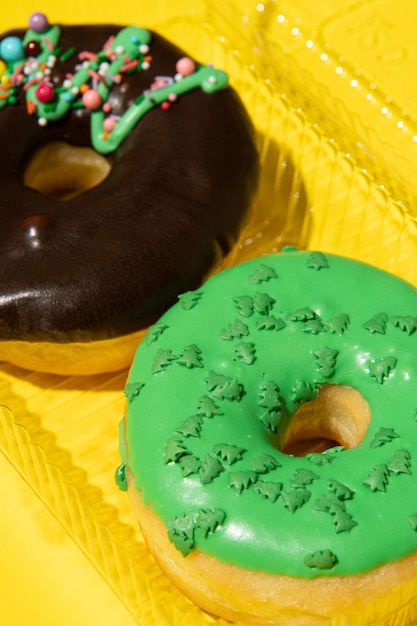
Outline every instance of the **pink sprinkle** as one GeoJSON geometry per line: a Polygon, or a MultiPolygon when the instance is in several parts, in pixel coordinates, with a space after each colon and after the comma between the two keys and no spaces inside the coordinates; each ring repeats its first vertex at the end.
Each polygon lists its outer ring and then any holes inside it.
{"type": "Polygon", "coordinates": [[[192,74],[196,69],[196,65],[194,61],[190,58],[188,57],[184,57],[180,59],[179,59],[177,63],[176,64],[176,71],[183,76],[188,76],[192,74]]]}
{"type": "Polygon", "coordinates": [[[169,93],[168,99],[171,103],[176,102],[178,98],[177,94],[173,93],[171,93],[170,95],[169,93]]]}
{"type": "Polygon", "coordinates": [[[109,47],[113,42],[115,38],[114,34],[113,36],[112,34],[105,43],[103,47],[105,49],[109,47]]]}
{"type": "Polygon", "coordinates": [[[16,67],[11,77],[11,82],[14,83],[18,79],[21,74],[22,68],[23,70],[23,65],[20,65],[16,67]]]}
{"type": "Polygon", "coordinates": [[[103,122],[103,127],[105,131],[109,132],[109,133],[113,131],[113,130],[116,125],[116,121],[114,118],[108,117],[103,122]]]}
{"type": "Polygon", "coordinates": [[[42,38],[42,42],[52,51],[54,50],[54,44],[47,38],[42,38]]]}
{"type": "Polygon", "coordinates": [[[40,79],[36,78],[31,78],[24,86],[23,88],[25,92],[26,91],[34,84],[36,84],[40,82],[40,79]]]}
{"type": "Polygon", "coordinates": [[[122,73],[135,68],[138,66],[138,60],[134,60],[127,63],[120,68],[120,72],[122,72],[122,73]]]}
{"type": "Polygon", "coordinates": [[[93,53],[86,51],[84,51],[79,53],[79,59],[83,61],[84,60],[88,60],[97,61],[97,55],[93,53]]]}
{"type": "Polygon", "coordinates": [[[82,97],[82,102],[86,108],[93,111],[99,109],[102,104],[102,99],[98,92],[92,89],[85,91],[82,97]]]}
{"type": "Polygon", "coordinates": [[[90,70],[89,73],[90,76],[97,81],[101,81],[107,88],[107,85],[103,77],[98,73],[92,70],[90,70]]]}
{"type": "Polygon", "coordinates": [[[110,113],[112,109],[112,107],[110,103],[109,102],[105,102],[103,105],[102,109],[104,113],[110,113]]]}

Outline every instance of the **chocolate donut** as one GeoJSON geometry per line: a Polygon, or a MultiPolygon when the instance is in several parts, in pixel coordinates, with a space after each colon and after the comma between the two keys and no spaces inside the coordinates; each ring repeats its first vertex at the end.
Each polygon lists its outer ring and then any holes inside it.
{"type": "Polygon", "coordinates": [[[141,335],[182,293],[196,288],[220,263],[234,245],[245,222],[257,187],[259,165],[253,127],[241,102],[222,71],[198,64],[158,34],[139,28],[109,25],[51,26],[43,14],[32,14],[27,31],[13,30],[0,37],[0,141],[3,146],[0,170],[0,358],[24,367],[67,374],[113,371],[128,365],[141,335]],[[92,170],[94,181],[84,185],[83,173],[92,170]],[[79,164],[72,150],[87,152],[79,164]]]}

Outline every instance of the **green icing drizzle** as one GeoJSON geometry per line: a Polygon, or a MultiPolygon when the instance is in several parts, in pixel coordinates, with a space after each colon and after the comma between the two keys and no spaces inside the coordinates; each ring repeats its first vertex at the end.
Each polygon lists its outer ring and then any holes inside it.
{"type": "Polygon", "coordinates": [[[198,290],[198,305],[184,309],[180,301],[159,322],[164,328],[155,341],[142,342],[130,373],[129,382],[143,381],[140,392],[127,407],[126,420],[127,462],[139,491],[166,525],[169,538],[185,556],[195,548],[245,568],[309,578],[360,573],[411,554],[417,547],[417,491],[413,463],[417,443],[416,410],[417,358],[417,334],[413,332],[410,312],[417,311],[417,291],[405,282],[369,266],[328,254],[326,268],[309,267],[310,253],[293,251],[248,262],[216,275],[198,290]],[[300,458],[282,453],[281,442],[293,415],[303,403],[316,398],[321,386],[330,383],[358,389],[369,405],[372,421],[362,441],[349,451],[341,443],[321,453],[313,451],[300,458]],[[371,320],[380,319],[380,310],[388,316],[384,332],[367,332],[364,327],[371,320]],[[177,363],[189,351],[183,347],[198,346],[196,368],[177,363]],[[258,321],[272,318],[286,321],[278,332],[258,328],[258,321]],[[204,533],[201,512],[219,512],[221,522],[208,524],[209,532],[204,533]],[[318,319],[326,328],[325,333],[299,332],[305,324],[318,319]],[[259,298],[261,281],[268,281],[267,299],[259,298]]]}
{"type": "Polygon", "coordinates": [[[61,53],[59,46],[61,31],[58,25],[48,25],[47,30],[40,33],[28,28],[22,42],[22,51],[29,42],[34,42],[40,47],[35,57],[24,55],[16,60],[9,60],[2,78],[2,98],[0,102],[0,109],[10,104],[17,104],[17,90],[24,89],[28,113],[37,117],[40,126],[59,121],[74,109],[84,108],[90,110],[91,143],[96,151],[105,154],[115,151],[145,115],[157,106],[169,107],[178,97],[198,88],[208,94],[224,89],[228,86],[228,77],[224,72],[209,66],[199,66],[189,59],[192,68],[172,76],[150,80],[149,87],[117,118],[111,115],[108,99],[114,85],[120,83],[123,77],[132,73],[150,71],[151,65],[151,34],[148,30],[134,26],[129,26],[121,30],[97,52],[77,51],[71,48],[61,53]],[[73,72],[59,87],[50,80],[49,73],[58,61],[66,61],[76,54],[77,58],[73,72]],[[38,89],[44,87],[43,94],[38,89]]]}

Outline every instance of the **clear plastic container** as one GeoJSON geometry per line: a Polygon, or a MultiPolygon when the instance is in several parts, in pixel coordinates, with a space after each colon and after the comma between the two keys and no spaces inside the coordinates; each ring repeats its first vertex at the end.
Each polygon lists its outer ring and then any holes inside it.
{"type": "MultiPolygon", "coordinates": [[[[238,262],[291,245],[340,253],[376,264],[417,284],[417,241],[415,220],[417,185],[413,172],[417,132],[412,106],[413,85],[405,80],[413,66],[412,23],[385,0],[371,0],[361,3],[344,0],[315,3],[305,0],[258,2],[224,0],[221,4],[199,0],[155,0],[151,3],[126,2],[116,8],[109,0],[60,4],[45,0],[41,8],[28,0],[2,7],[2,29],[25,25],[31,11],[43,10],[52,22],[102,22],[133,23],[158,30],[198,58],[225,69],[256,124],[263,169],[260,190],[253,215],[228,263],[238,262]],[[399,41],[407,50],[402,76],[383,71],[389,59],[376,66],[373,49],[397,59],[399,41]],[[353,49],[347,36],[358,23],[362,25],[353,49]],[[398,28],[407,30],[387,47],[386,37],[398,28]],[[381,15],[383,30],[374,26],[375,15],[381,15]]],[[[0,449],[2,456],[4,514],[0,513],[0,556],[7,569],[0,586],[0,622],[12,626],[61,626],[99,623],[105,626],[226,626],[226,622],[204,614],[174,589],[149,556],[125,495],[116,488],[113,474],[118,463],[118,423],[124,413],[126,370],[114,375],[66,378],[27,372],[6,364],[0,364],[0,449]]],[[[393,591],[384,601],[370,606],[361,614],[330,621],[334,626],[405,625],[417,620],[417,582],[393,591]]],[[[417,12],[410,0],[403,0],[408,16],[417,12]]]]}

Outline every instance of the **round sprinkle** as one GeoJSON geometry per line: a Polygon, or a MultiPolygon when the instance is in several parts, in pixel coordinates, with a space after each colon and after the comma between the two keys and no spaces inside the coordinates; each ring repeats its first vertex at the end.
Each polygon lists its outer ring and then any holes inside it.
{"type": "Polygon", "coordinates": [[[146,44],[141,44],[139,47],[139,52],[142,54],[146,54],[148,53],[150,49],[148,45],[146,44]]]}
{"type": "Polygon", "coordinates": [[[82,97],[82,101],[85,107],[90,110],[94,111],[100,108],[102,104],[102,99],[99,93],[96,90],[90,89],[84,92],[82,97]]]}
{"type": "Polygon", "coordinates": [[[36,57],[41,52],[42,48],[39,42],[35,40],[30,40],[26,45],[24,48],[25,54],[29,57],[36,57]]]}
{"type": "Polygon", "coordinates": [[[176,64],[176,71],[183,76],[188,76],[195,72],[196,66],[195,62],[189,57],[184,57],[180,59],[179,59],[177,63],[176,64]]]}
{"type": "Polygon", "coordinates": [[[55,91],[52,85],[46,83],[42,83],[36,88],[35,95],[39,102],[45,103],[49,103],[53,101],[55,96],[55,91]]]}
{"type": "Polygon", "coordinates": [[[107,62],[102,62],[99,67],[98,69],[98,73],[101,75],[105,74],[109,70],[110,64],[107,62]]]}
{"type": "Polygon", "coordinates": [[[116,55],[117,54],[123,54],[124,52],[124,47],[120,45],[115,48],[116,55]]]}
{"type": "Polygon", "coordinates": [[[105,102],[102,107],[103,112],[106,113],[110,113],[112,109],[112,105],[108,102],[105,102]]]}
{"type": "Polygon", "coordinates": [[[176,102],[178,98],[177,94],[173,93],[171,93],[170,95],[169,93],[168,99],[170,103],[176,102]]]}
{"type": "Polygon", "coordinates": [[[57,59],[58,58],[54,55],[50,55],[47,60],[47,63],[46,63],[48,67],[52,68],[55,66],[57,59]]]}
{"type": "Polygon", "coordinates": [[[49,27],[49,23],[46,15],[40,12],[35,12],[30,15],[29,20],[29,28],[35,32],[40,33],[44,33],[49,27]]]}
{"type": "Polygon", "coordinates": [[[116,124],[116,120],[114,118],[108,117],[103,122],[103,129],[108,132],[112,132],[116,124]]]}
{"type": "Polygon", "coordinates": [[[0,56],[7,62],[12,62],[21,60],[25,57],[25,53],[22,41],[18,37],[12,36],[4,38],[0,44],[0,56]]]}
{"type": "Polygon", "coordinates": [[[148,70],[150,67],[150,63],[147,61],[145,61],[141,63],[141,68],[144,70],[148,70]]]}
{"type": "Polygon", "coordinates": [[[45,127],[47,124],[48,123],[46,118],[43,117],[39,117],[38,120],[38,125],[42,127],[45,127]]]}
{"type": "Polygon", "coordinates": [[[211,84],[216,84],[217,82],[217,81],[216,77],[212,75],[208,78],[208,82],[211,84]]]}
{"type": "Polygon", "coordinates": [[[171,108],[171,104],[168,102],[166,101],[161,103],[161,109],[164,111],[166,111],[170,109],[171,108]]]}

